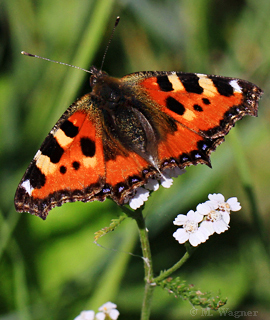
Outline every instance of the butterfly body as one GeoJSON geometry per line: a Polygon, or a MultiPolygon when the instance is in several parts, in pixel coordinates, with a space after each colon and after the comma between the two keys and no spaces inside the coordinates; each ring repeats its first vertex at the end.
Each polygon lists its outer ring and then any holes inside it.
{"type": "Polygon", "coordinates": [[[189,73],[152,71],[134,73],[119,79],[112,77],[92,66],[90,84],[92,91],[79,99],[69,107],[56,124],[47,137],[31,163],[20,183],[15,196],[15,207],[18,212],[27,211],[44,219],[52,208],[65,202],[103,200],[108,196],[121,206],[135,193],[137,188],[146,184],[149,178],[160,178],[164,169],[177,167],[181,169],[193,164],[203,163],[210,166],[209,154],[220,144],[235,122],[245,115],[257,115],[258,101],[262,93],[261,89],[249,82],[238,79],[189,73]]]}

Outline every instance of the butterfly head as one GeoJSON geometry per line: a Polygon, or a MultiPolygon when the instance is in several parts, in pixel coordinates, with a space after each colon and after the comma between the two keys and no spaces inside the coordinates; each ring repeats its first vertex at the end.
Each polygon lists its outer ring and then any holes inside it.
{"type": "MultiPolygon", "coordinates": [[[[99,69],[94,66],[93,65],[90,69],[90,73],[92,74],[90,78],[90,86],[93,88],[97,83],[101,79],[105,76],[108,76],[106,72],[101,70],[102,69],[99,69]]],[[[102,80],[101,81],[102,83],[102,80]]]]}

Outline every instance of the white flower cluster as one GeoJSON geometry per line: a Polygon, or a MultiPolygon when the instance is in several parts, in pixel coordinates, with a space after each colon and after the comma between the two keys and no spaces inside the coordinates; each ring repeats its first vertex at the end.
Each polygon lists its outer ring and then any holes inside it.
{"type": "Polygon", "coordinates": [[[178,229],[173,235],[176,240],[181,244],[189,241],[192,246],[196,246],[204,242],[208,239],[210,235],[217,233],[219,234],[229,229],[230,215],[230,211],[237,211],[241,209],[240,203],[238,201],[236,197],[229,198],[225,203],[224,195],[220,194],[209,194],[208,197],[209,200],[201,204],[196,207],[196,211],[190,210],[187,215],[179,214],[173,222],[176,225],[183,227],[178,229]]]}
{"type": "Polygon", "coordinates": [[[96,315],[94,311],[90,310],[86,311],[82,311],[79,316],[78,316],[73,320],[111,320],[109,319],[114,320],[118,319],[119,314],[120,314],[118,310],[116,309],[117,305],[111,302],[108,302],[104,304],[99,308],[100,313],[99,311],[96,315]]]}
{"type": "Polygon", "coordinates": [[[182,174],[185,173],[185,170],[181,170],[179,167],[175,167],[170,169],[168,168],[163,171],[162,170],[161,176],[159,180],[149,178],[147,183],[143,186],[136,189],[135,194],[131,199],[128,199],[129,205],[131,208],[135,210],[142,206],[148,199],[150,192],[148,191],[155,191],[159,189],[159,185],[161,184],[164,188],[170,188],[173,182],[173,177],[177,177],[182,174]]]}

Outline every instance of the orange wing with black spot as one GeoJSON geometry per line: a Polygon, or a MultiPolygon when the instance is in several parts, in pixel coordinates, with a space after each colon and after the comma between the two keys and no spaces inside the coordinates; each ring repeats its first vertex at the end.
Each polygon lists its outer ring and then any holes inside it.
{"type": "Polygon", "coordinates": [[[124,81],[134,81],[144,89],[144,95],[140,94],[143,99],[147,101],[147,105],[151,105],[153,112],[157,114],[159,110],[173,119],[177,128],[171,132],[167,129],[167,135],[160,141],[158,149],[159,159],[164,160],[166,164],[171,157],[177,160],[179,167],[182,168],[192,164],[203,163],[210,165],[209,155],[224,139],[224,137],[234,125],[236,121],[247,115],[257,116],[258,102],[262,94],[262,90],[250,82],[234,78],[200,74],[175,72],[139,72],[125,77],[124,81]]]}

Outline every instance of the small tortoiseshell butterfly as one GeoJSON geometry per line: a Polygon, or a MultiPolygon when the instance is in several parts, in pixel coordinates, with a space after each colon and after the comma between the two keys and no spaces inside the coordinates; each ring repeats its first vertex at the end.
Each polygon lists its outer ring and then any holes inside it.
{"type": "Polygon", "coordinates": [[[69,107],[50,132],[36,154],[18,186],[15,197],[15,207],[18,212],[29,212],[44,219],[52,208],[67,202],[81,201],[85,202],[97,200],[102,201],[108,196],[121,206],[134,196],[137,188],[146,184],[150,178],[161,180],[163,170],[170,168],[183,168],[200,163],[210,165],[210,155],[224,139],[224,137],[239,119],[246,115],[257,116],[258,101],[262,94],[262,90],[254,84],[240,79],[209,75],[191,73],[156,71],[136,72],[119,79],[111,77],[93,66],[90,70],[90,84],[92,91],[80,98],[69,107]]]}

